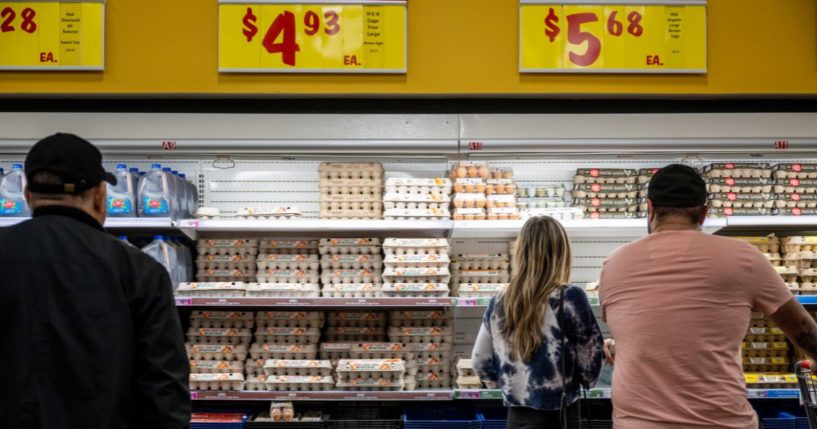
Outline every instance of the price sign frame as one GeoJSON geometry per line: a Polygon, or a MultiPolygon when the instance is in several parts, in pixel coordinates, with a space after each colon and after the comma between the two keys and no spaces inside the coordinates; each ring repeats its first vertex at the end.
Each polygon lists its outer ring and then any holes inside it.
{"type": "MultiPolygon", "coordinates": [[[[552,1],[544,0],[519,0],[519,32],[518,39],[519,43],[518,50],[519,72],[525,74],[706,74],[708,70],[708,7],[707,0],[556,0],[552,1]],[[523,10],[525,6],[534,6],[537,5],[578,6],[623,6],[695,6],[704,8],[704,47],[706,51],[704,55],[704,68],[600,68],[576,66],[545,68],[527,67],[523,66],[524,44],[523,19],[523,10]]],[[[581,46],[590,45],[585,42],[581,46]]],[[[591,34],[586,31],[581,34],[591,34]]],[[[626,19],[621,20],[626,24],[626,19]]],[[[546,37],[543,33],[542,37],[546,37]]]]}
{"type": "Polygon", "coordinates": [[[218,0],[219,7],[218,50],[219,63],[218,68],[218,73],[239,74],[255,73],[272,74],[406,74],[408,69],[408,15],[407,6],[408,0],[218,0]],[[403,15],[404,19],[403,28],[403,68],[300,68],[296,67],[290,68],[271,68],[263,67],[255,68],[233,67],[221,67],[221,31],[222,5],[242,5],[253,6],[276,5],[301,5],[376,6],[400,6],[404,8],[403,15]]]}
{"type": "MultiPolygon", "coordinates": [[[[68,66],[58,65],[42,65],[38,66],[26,65],[4,65],[0,64],[0,72],[9,71],[38,71],[47,72],[52,71],[56,72],[75,71],[104,71],[106,62],[106,58],[105,54],[106,50],[106,0],[0,0],[0,3],[4,3],[34,4],[38,3],[75,4],[88,4],[101,3],[101,17],[102,21],[100,25],[101,32],[100,37],[100,52],[101,65],[72,65],[68,66]]],[[[4,20],[0,18],[0,23],[4,20]]],[[[15,27],[19,29],[15,22],[15,27]]]]}

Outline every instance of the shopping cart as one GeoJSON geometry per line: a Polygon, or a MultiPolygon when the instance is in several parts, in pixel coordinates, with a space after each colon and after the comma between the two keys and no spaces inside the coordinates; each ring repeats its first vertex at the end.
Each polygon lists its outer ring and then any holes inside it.
{"type": "Polygon", "coordinates": [[[812,361],[807,360],[798,362],[795,367],[795,371],[797,378],[800,391],[801,403],[805,409],[810,429],[817,429],[817,417],[814,410],[817,409],[817,379],[811,370],[812,361]]]}

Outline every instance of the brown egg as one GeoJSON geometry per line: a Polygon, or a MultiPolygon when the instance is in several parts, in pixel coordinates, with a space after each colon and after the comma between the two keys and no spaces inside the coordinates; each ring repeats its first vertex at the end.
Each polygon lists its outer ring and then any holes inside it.
{"type": "Polygon", "coordinates": [[[480,166],[479,171],[479,176],[484,179],[489,177],[490,172],[487,166],[483,165],[484,166],[480,166]]]}
{"type": "Polygon", "coordinates": [[[473,166],[468,167],[468,177],[477,177],[478,173],[478,171],[477,167],[472,165],[473,166]]]}
{"type": "Polygon", "coordinates": [[[510,184],[505,186],[506,191],[508,194],[512,194],[516,191],[516,187],[515,184],[510,184]]]}
{"type": "Polygon", "coordinates": [[[457,167],[456,172],[456,177],[462,178],[466,177],[467,171],[465,167],[459,166],[461,167],[457,167]]]}
{"type": "Polygon", "coordinates": [[[475,215],[472,214],[468,214],[464,216],[465,220],[475,220],[475,215]]]}
{"type": "Polygon", "coordinates": [[[482,184],[478,184],[476,187],[476,192],[480,193],[484,193],[486,190],[486,185],[482,184]]]}
{"type": "Polygon", "coordinates": [[[498,218],[498,216],[494,214],[490,214],[487,216],[488,220],[497,220],[498,218]]]}
{"type": "Polygon", "coordinates": [[[489,185],[486,186],[484,192],[486,193],[484,194],[490,195],[494,194],[495,190],[494,186],[489,184],[489,185]]]}
{"type": "Polygon", "coordinates": [[[485,208],[487,204],[487,201],[485,200],[479,200],[476,205],[480,208],[485,208]]]}
{"type": "Polygon", "coordinates": [[[495,202],[491,200],[486,200],[488,201],[483,201],[484,207],[491,208],[495,207],[495,202]]]}
{"type": "Polygon", "coordinates": [[[456,220],[463,220],[463,215],[459,214],[460,213],[456,213],[453,215],[453,219],[456,220]]]}
{"type": "Polygon", "coordinates": [[[508,170],[504,172],[503,177],[506,179],[512,179],[513,177],[513,172],[510,170],[508,170]]]}
{"type": "Polygon", "coordinates": [[[495,185],[495,192],[499,194],[504,194],[506,191],[506,186],[502,184],[499,184],[495,185]]]}
{"type": "Polygon", "coordinates": [[[465,187],[461,184],[455,184],[454,187],[455,192],[462,193],[460,192],[464,192],[465,187]]]}
{"type": "Polygon", "coordinates": [[[502,173],[500,170],[496,169],[493,169],[491,173],[491,177],[494,179],[501,179],[502,177],[502,173]]]}
{"type": "Polygon", "coordinates": [[[468,184],[465,186],[466,192],[471,193],[473,193],[475,189],[475,185],[471,184],[468,184]]]}
{"type": "Polygon", "coordinates": [[[462,200],[454,200],[454,206],[458,208],[459,208],[463,207],[464,203],[464,201],[462,200]]]}
{"type": "Polygon", "coordinates": [[[469,208],[473,208],[475,204],[475,201],[473,200],[466,200],[465,203],[465,207],[469,208]]]}

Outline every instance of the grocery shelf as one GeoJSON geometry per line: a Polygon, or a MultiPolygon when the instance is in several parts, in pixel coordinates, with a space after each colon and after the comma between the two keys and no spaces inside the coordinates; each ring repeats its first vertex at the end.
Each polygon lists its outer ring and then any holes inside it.
{"type": "Polygon", "coordinates": [[[421,237],[446,237],[452,228],[452,222],[448,220],[390,220],[374,219],[362,220],[306,218],[299,219],[264,220],[256,219],[215,219],[205,220],[191,219],[179,220],[179,227],[192,238],[196,238],[197,233],[207,233],[211,235],[215,233],[226,233],[231,235],[267,233],[279,235],[302,236],[308,235],[324,237],[328,237],[339,234],[364,234],[368,236],[384,236],[403,235],[421,237]]]}
{"type": "Polygon", "coordinates": [[[331,298],[327,297],[313,298],[200,298],[175,297],[176,305],[180,307],[273,307],[281,308],[292,307],[331,308],[367,308],[371,307],[388,308],[439,308],[452,306],[452,298],[395,298],[389,297],[367,298],[331,298]]]}
{"type": "MultiPolygon", "coordinates": [[[[166,230],[175,228],[172,218],[107,218],[104,227],[108,229],[151,230],[166,230]]],[[[29,217],[10,217],[6,218],[0,218],[0,227],[12,226],[30,219],[29,217]]]]}
{"type": "MultiPolygon", "coordinates": [[[[636,238],[647,235],[647,219],[582,219],[580,220],[566,220],[561,222],[568,234],[574,237],[631,237],[636,238]]],[[[454,221],[452,238],[515,238],[526,221],[520,220],[509,221],[491,220],[489,221],[454,221]]],[[[704,227],[705,232],[714,233],[726,226],[727,220],[720,218],[712,218],[706,220],[704,227]]]]}
{"type": "Polygon", "coordinates": [[[453,390],[424,390],[422,391],[316,391],[311,392],[265,391],[191,391],[191,399],[196,400],[225,401],[449,401],[453,399],[453,390]]]}
{"type": "MultiPolygon", "coordinates": [[[[799,389],[747,389],[747,397],[750,399],[795,399],[799,398],[799,389]]],[[[501,400],[502,396],[501,391],[497,389],[456,389],[454,392],[454,399],[479,400],[501,400]]],[[[587,398],[592,399],[611,399],[611,388],[593,388],[586,392],[587,398]]]]}

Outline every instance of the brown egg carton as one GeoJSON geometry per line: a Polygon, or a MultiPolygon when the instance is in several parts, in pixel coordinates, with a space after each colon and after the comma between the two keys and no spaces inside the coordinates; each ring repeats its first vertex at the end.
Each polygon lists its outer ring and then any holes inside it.
{"type": "Polygon", "coordinates": [[[491,171],[488,167],[486,162],[482,161],[461,161],[453,164],[450,173],[451,177],[454,181],[461,178],[474,178],[487,179],[491,177],[491,171]]]}
{"type": "Polygon", "coordinates": [[[809,179],[792,178],[788,179],[777,179],[774,184],[774,191],[779,194],[788,193],[810,194],[817,193],[817,179],[809,179]]]}
{"type": "Polygon", "coordinates": [[[712,163],[704,168],[702,175],[708,178],[730,177],[735,178],[772,178],[772,169],[770,163],[712,163]]]}
{"type": "Polygon", "coordinates": [[[806,179],[817,179],[817,163],[781,163],[774,166],[773,172],[775,177],[778,179],[791,179],[795,178],[806,179]]]}
{"type": "Polygon", "coordinates": [[[741,193],[771,193],[773,187],[771,178],[744,178],[722,177],[716,178],[708,178],[706,181],[708,190],[713,193],[726,193],[730,192],[741,193]]]}
{"type": "Polygon", "coordinates": [[[765,208],[770,209],[774,208],[775,202],[775,198],[774,194],[766,193],[740,193],[730,192],[728,193],[713,193],[709,195],[709,203],[711,208],[765,208]]]}
{"type": "Polygon", "coordinates": [[[787,194],[778,194],[775,204],[775,208],[799,208],[803,209],[812,208],[810,209],[817,208],[817,194],[786,193],[787,194]]]}
{"type": "Polygon", "coordinates": [[[794,208],[779,208],[774,210],[774,215],[783,216],[813,216],[817,215],[817,208],[802,208],[796,207],[794,208]]]}
{"type": "Polygon", "coordinates": [[[633,169],[592,168],[586,168],[582,169],[578,169],[574,177],[574,183],[580,184],[585,183],[616,184],[635,184],[638,180],[638,171],[633,169]]]}
{"type": "Polygon", "coordinates": [[[634,184],[613,184],[591,183],[576,183],[571,193],[573,198],[581,199],[584,198],[623,199],[634,199],[638,197],[641,186],[634,184]]]}

